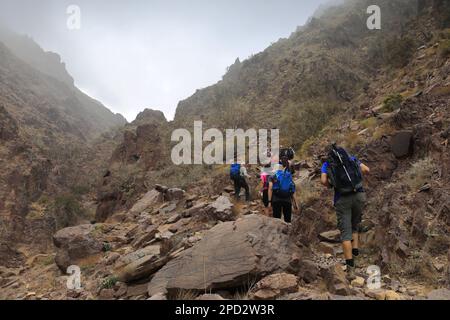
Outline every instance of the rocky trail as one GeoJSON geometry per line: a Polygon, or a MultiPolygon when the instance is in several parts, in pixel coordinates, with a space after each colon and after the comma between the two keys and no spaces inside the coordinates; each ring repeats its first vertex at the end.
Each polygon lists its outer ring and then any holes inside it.
{"type": "MultiPolygon", "coordinates": [[[[331,203],[332,193],[318,185],[325,141],[312,145],[308,157],[297,163],[296,183],[299,189],[298,200],[302,207],[294,215],[292,225],[267,215],[257,196],[249,203],[235,201],[232,187],[225,174],[200,181],[185,190],[158,185],[148,189],[127,209],[115,210],[100,223],[90,222],[57,231],[53,237],[54,249],[38,253],[29,246],[23,245],[14,248],[2,243],[0,253],[9,263],[0,268],[0,299],[152,299],[234,299],[349,300],[370,299],[377,300],[450,299],[449,202],[448,97],[421,93],[407,99],[394,112],[381,112],[378,107],[363,106],[357,115],[332,132],[339,138],[356,133],[365,142],[353,148],[360,159],[371,167],[371,173],[366,182],[368,201],[361,231],[361,251],[354,274],[349,276],[345,273],[334,211],[331,203]],[[67,289],[73,278],[66,273],[69,266],[79,266],[81,289],[67,289]],[[373,266],[379,267],[380,289],[370,289],[367,284],[373,284],[373,266]],[[369,130],[363,129],[368,114],[372,114],[375,124],[369,130]],[[374,130],[383,130],[379,137],[374,130]]],[[[251,190],[256,190],[258,171],[256,167],[249,167],[251,190]]],[[[444,75],[439,85],[449,87],[444,75]]]]}
{"type": "MultiPolygon", "coordinates": [[[[358,260],[358,267],[352,277],[348,277],[344,270],[338,230],[330,230],[314,234],[310,244],[305,244],[297,233],[310,208],[305,208],[295,213],[292,225],[265,215],[260,201],[253,201],[249,203],[235,202],[231,186],[226,186],[222,194],[213,196],[198,196],[182,190],[158,185],[141,197],[128,212],[117,212],[104,223],[86,224],[59,230],[53,238],[57,254],[44,254],[27,257],[24,265],[19,268],[0,268],[1,299],[147,299],[153,300],[170,299],[287,299],[295,300],[360,299],[394,300],[405,299],[449,298],[450,291],[443,289],[434,291],[432,286],[387,274],[381,274],[381,289],[373,290],[367,289],[368,277],[367,268],[376,262],[377,253],[364,248],[366,244],[373,241],[373,224],[364,221],[365,230],[361,237],[362,253],[358,260]],[[70,276],[65,274],[70,265],[80,266],[82,289],[66,289],[70,276]]],[[[315,169],[302,169],[296,184],[300,185],[315,175],[315,169]]]]}
{"type": "Polygon", "coordinates": [[[20,50],[0,38],[0,275],[0,299],[53,300],[123,299],[128,300],[200,299],[375,300],[450,300],[450,29],[447,0],[423,0],[420,11],[410,0],[379,0],[383,8],[383,29],[367,32],[365,13],[370,0],[357,0],[333,9],[322,17],[315,17],[285,40],[281,39],[262,52],[242,62],[238,58],[218,84],[200,90],[180,103],[173,121],[168,121],[161,111],[145,110],[130,124],[75,88],[61,61],[37,48],[32,57],[41,56],[51,68],[15,57],[20,50]],[[282,128],[282,145],[292,145],[297,151],[295,179],[300,210],[294,213],[291,225],[272,218],[264,209],[256,194],[259,174],[257,167],[248,166],[253,202],[235,201],[227,166],[175,166],[170,160],[170,136],[174,129],[192,127],[193,121],[204,120],[204,128],[282,128]],[[354,274],[346,274],[332,200],[333,192],[322,187],[319,181],[325,148],[333,141],[346,148],[372,170],[363,183],[368,199],[361,227],[361,251],[354,274]]]}

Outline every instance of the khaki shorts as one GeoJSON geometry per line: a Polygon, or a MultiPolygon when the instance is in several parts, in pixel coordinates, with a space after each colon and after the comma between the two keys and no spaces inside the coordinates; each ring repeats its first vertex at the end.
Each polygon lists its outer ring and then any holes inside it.
{"type": "Polygon", "coordinates": [[[336,203],[335,206],[337,216],[338,228],[341,233],[341,241],[352,241],[352,234],[358,232],[359,228],[362,218],[363,211],[366,201],[366,194],[362,192],[357,193],[346,195],[341,196],[336,203]]]}

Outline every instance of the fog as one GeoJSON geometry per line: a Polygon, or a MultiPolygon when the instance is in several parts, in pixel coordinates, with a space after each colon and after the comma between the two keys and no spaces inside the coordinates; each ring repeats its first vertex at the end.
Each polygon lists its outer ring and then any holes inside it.
{"type": "Polygon", "coordinates": [[[18,33],[30,35],[44,50],[60,54],[76,84],[83,91],[100,101],[113,111],[123,114],[130,122],[146,107],[163,111],[168,119],[172,119],[179,101],[187,98],[198,89],[211,85],[220,80],[227,68],[238,56],[242,61],[252,54],[258,53],[281,37],[287,37],[299,26],[304,24],[321,3],[330,2],[326,0],[180,0],[153,1],[149,0],[131,0],[127,1],[113,0],[0,0],[0,22],[18,33]],[[67,26],[67,9],[69,5],[77,5],[81,11],[80,30],[70,30],[67,26]]]}

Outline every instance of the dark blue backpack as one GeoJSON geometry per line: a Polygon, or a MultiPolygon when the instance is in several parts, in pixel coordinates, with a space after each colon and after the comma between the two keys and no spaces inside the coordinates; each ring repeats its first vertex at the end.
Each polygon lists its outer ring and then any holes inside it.
{"type": "Polygon", "coordinates": [[[290,171],[288,169],[284,170],[280,170],[275,173],[274,178],[273,189],[274,193],[277,197],[284,198],[288,198],[293,194],[295,193],[296,189],[296,187],[293,181],[292,175],[290,171]]]}
{"type": "Polygon", "coordinates": [[[349,155],[345,149],[334,146],[329,155],[328,162],[327,175],[328,175],[330,184],[334,187],[337,192],[344,194],[356,193],[363,188],[363,180],[359,162],[353,157],[349,155]]]}
{"type": "Polygon", "coordinates": [[[236,163],[231,165],[230,174],[230,178],[233,180],[238,179],[240,177],[240,173],[241,165],[236,163]]]}

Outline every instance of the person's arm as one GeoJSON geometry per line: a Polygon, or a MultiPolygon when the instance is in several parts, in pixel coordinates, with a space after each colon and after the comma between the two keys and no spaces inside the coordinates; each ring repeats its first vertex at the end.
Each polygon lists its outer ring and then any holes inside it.
{"type": "Polygon", "coordinates": [[[272,180],[269,184],[268,194],[269,206],[272,206],[272,199],[273,193],[272,186],[273,188],[273,184],[272,180]]]}
{"type": "Polygon", "coordinates": [[[321,176],[321,181],[322,185],[326,186],[324,187],[329,187],[328,176],[326,173],[322,173],[321,176]]]}
{"type": "Polygon", "coordinates": [[[329,187],[330,187],[328,180],[328,176],[327,172],[328,166],[328,162],[324,162],[322,167],[321,170],[321,181],[322,185],[323,185],[328,188],[329,187]]]}
{"type": "Polygon", "coordinates": [[[362,162],[360,165],[361,171],[363,175],[366,175],[370,173],[370,168],[364,164],[362,162]]]}
{"type": "Polygon", "coordinates": [[[261,179],[259,183],[258,188],[259,190],[263,190],[264,186],[264,183],[262,179],[261,179]]]}

